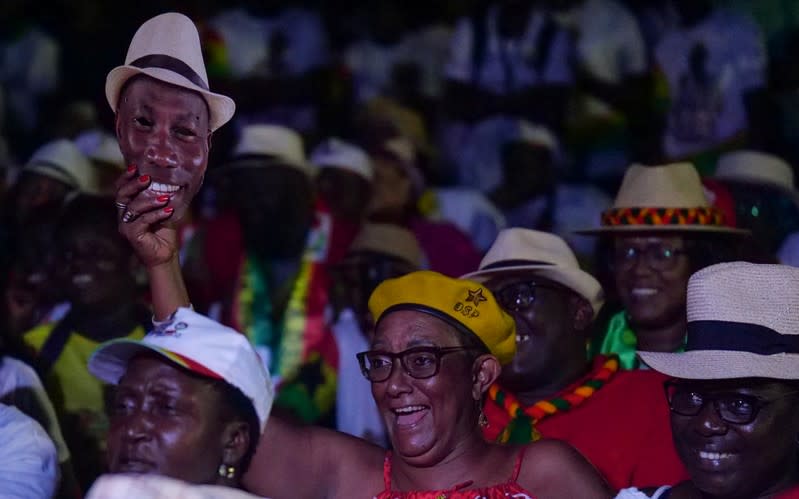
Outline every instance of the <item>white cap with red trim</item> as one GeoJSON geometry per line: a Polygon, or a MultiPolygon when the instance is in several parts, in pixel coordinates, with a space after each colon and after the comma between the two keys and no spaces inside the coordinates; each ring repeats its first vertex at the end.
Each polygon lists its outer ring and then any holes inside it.
{"type": "Polygon", "coordinates": [[[157,353],[177,365],[206,377],[223,380],[237,388],[250,399],[257,414],[262,433],[269,415],[274,397],[274,389],[271,380],[260,359],[245,335],[218,323],[188,308],[181,308],[167,321],[161,323],[141,340],[118,339],[105,342],[97,348],[89,360],[88,369],[95,377],[112,384],[117,384],[127,370],[128,364],[136,355],[147,352],[157,353]]]}

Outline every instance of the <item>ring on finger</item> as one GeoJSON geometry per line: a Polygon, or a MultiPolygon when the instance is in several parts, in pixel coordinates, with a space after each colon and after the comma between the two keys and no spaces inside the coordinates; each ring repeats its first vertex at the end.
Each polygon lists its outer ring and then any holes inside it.
{"type": "Polygon", "coordinates": [[[136,213],[131,210],[127,210],[123,215],[122,220],[122,222],[127,223],[133,220],[137,216],[136,213]]]}
{"type": "Polygon", "coordinates": [[[120,202],[116,201],[118,202],[115,202],[115,206],[119,209],[124,210],[128,207],[127,206],[125,203],[120,202]]]}

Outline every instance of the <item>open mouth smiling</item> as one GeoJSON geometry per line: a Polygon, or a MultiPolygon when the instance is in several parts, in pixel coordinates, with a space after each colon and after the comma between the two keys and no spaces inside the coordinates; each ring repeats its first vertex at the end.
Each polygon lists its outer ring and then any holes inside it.
{"type": "Polygon", "coordinates": [[[171,195],[179,191],[183,187],[181,186],[164,183],[157,182],[153,181],[146,189],[158,195],[171,195]]]}
{"type": "Polygon", "coordinates": [[[424,405],[409,405],[392,409],[392,411],[395,415],[395,419],[397,426],[404,427],[412,427],[422,420],[428,413],[430,408],[424,405]]]}

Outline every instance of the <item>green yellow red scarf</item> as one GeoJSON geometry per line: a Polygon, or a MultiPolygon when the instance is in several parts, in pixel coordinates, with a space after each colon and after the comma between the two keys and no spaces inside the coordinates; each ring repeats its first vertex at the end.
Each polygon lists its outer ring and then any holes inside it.
{"type": "Polygon", "coordinates": [[[487,440],[502,443],[522,444],[537,440],[541,436],[535,425],[544,419],[569,410],[582,404],[599,390],[615,375],[619,368],[619,361],[616,356],[600,357],[595,364],[599,364],[578,386],[569,388],[551,398],[539,401],[530,406],[524,407],[514,394],[504,390],[496,383],[489,388],[487,406],[490,404],[502,410],[498,411],[486,407],[489,423],[483,430],[483,435],[487,440]]]}

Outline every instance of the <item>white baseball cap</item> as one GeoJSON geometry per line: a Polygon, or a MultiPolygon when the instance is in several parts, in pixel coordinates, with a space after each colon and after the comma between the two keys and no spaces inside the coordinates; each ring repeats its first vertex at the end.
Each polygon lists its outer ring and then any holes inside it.
{"type": "Polygon", "coordinates": [[[271,380],[260,359],[245,335],[237,332],[187,308],[180,308],[169,321],[161,323],[141,340],[118,339],[105,342],[96,349],[89,360],[88,369],[96,377],[108,383],[117,384],[127,370],[128,364],[136,355],[147,352],[153,352],[161,355],[171,362],[196,373],[214,379],[221,379],[242,391],[252,402],[259,419],[261,432],[263,432],[274,398],[274,390],[271,380]]]}
{"type": "Polygon", "coordinates": [[[369,182],[373,180],[374,173],[370,159],[364,150],[357,146],[337,138],[330,138],[319,145],[314,149],[311,155],[311,162],[320,169],[329,168],[336,168],[352,172],[361,176],[369,182]]]}

